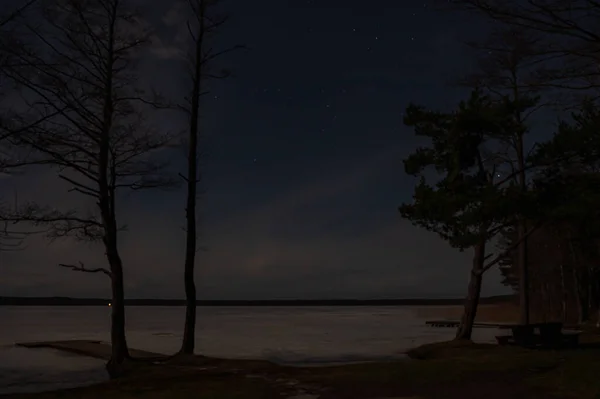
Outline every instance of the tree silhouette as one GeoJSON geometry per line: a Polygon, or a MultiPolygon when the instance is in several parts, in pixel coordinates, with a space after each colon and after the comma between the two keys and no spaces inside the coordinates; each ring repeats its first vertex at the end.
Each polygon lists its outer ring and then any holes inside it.
{"type": "Polygon", "coordinates": [[[176,107],[185,113],[189,121],[187,140],[184,145],[187,151],[187,169],[185,174],[179,174],[186,186],[186,245],[184,267],[184,282],[186,298],[186,312],[182,345],[180,353],[190,355],[194,353],[195,341],[196,309],[197,293],[194,279],[198,237],[197,230],[197,207],[198,185],[201,181],[200,159],[203,153],[205,143],[203,131],[200,122],[203,111],[201,98],[209,93],[206,83],[211,79],[222,79],[229,76],[229,70],[216,70],[215,61],[224,54],[244,47],[239,45],[219,50],[215,50],[211,42],[213,37],[227,20],[227,16],[219,16],[214,10],[221,0],[187,0],[190,18],[185,22],[189,34],[190,50],[186,55],[185,60],[190,81],[190,90],[183,103],[176,107]]]}
{"type": "MultiPolygon", "coordinates": [[[[415,189],[412,203],[402,205],[399,209],[403,217],[409,219],[414,224],[436,233],[444,239],[453,247],[463,250],[470,248],[474,250],[469,287],[464,312],[456,339],[470,339],[479,301],[483,274],[501,260],[505,254],[494,255],[486,253],[486,244],[514,220],[514,215],[521,211],[530,200],[513,184],[509,184],[515,173],[498,179],[498,172],[505,164],[491,149],[495,141],[502,141],[514,134],[515,124],[512,108],[519,105],[495,101],[475,89],[468,100],[460,103],[458,109],[450,113],[434,112],[412,105],[407,108],[404,123],[414,128],[416,135],[431,138],[431,146],[421,147],[404,161],[406,174],[421,177],[415,189]],[[424,174],[431,166],[440,176],[435,183],[428,182],[424,174]]],[[[522,238],[523,241],[536,227],[532,227],[522,238]]],[[[521,239],[513,245],[520,245],[521,239]]]]}
{"type": "MultiPolygon", "coordinates": [[[[532,151],[525,148],[525,137],[529,131],[526,125],[529,118],[542,107],[553,103],[546,101],[540,101],[542,92],[548,98],[548,88],[544,87],[539,77],[539,71],[548,60],[545,51],[547,44],[537,35],[520,27],[508,26],[493,30],[488,37],[469,43],[475,54],[479,69],[461,82],[471,87],[481,87],[492,96],[502,99],[508,104],[514,104],[511,109],[516,128],[511,136],[509,133],[501,143],[502,152],[497,152],[511,172],[517,172],[514,177],[514,183],[524,194],[529,188],[527,168],[532,164],[528,158],[532,151]]],[[[528,229],[526,220],[521,218],[508,228],[515,233],[520,243],[517,249],[518,274],[519,286],[528,288],[519,290],[521,323],[528,324],[530,319],[528,258],[527,239],[522,239],[528,229]]]]}
{"type": "MultiPolygon", "coordinates": [[[[550,165],[535,177],[533,189],[546,191],[546,212],[541,216],[550,222],[543,233],[545,247],[551,246],[560,248],[558,256],[553,259],[544,257],[544,249],[538,246],[532,254],[540,262],[536,266],[538,273],[547,268],[545,275],[549,284],[559,285],[562,296],[563,317],[568,318],[568,297],[575,297],[578,301],[577,305],[580,322],[588,320],[594,302],[598,302],[598,288],[599,270],[596,265],[598,257],[598,244],[600,237],[600,215],[596,206],[600,200],[599,178],[600,166],[600,136],[597,131],[600,124],[600,113],[597,106],[591,101],[586,101],[579,112],[574,113],[569,122],[561,122],[552,140],[539,145],[533,157],[535,162],[550,165]],[[557,257],[561,259],[561,265],[556,265],[557,257]]],[[[510,255],[505,262],[504,269],[507,276],[514,275],[518,265],[510,255]]],[[[516,237],[509,233],[505,236],[504,245],[508,245],[516,237]]],[[[520,290],[518,283],[514,288],[520,290]]]]}
{"type": "Polygon", "coordinates": [[[587,0],[558,1],[552,0],[529,1],[513,0],[452,0],[443,2],[444,6],[469,11],[487,18],[496,26],[502,25],[520,29],[542,38],[546,44],[543,54],[546,58],[545,65],[537,71],[537,78],[543,86],[558,89],[568,89],[563,91],[562,100],[571,104],[573,99],[567,99],[566,94],[574,95],[577,104],[583,96],[592,95],[598,99],[600,84],[600,73],[598,67],[600,60],[600,5],[597,1],[587,0]]]}
{"type": "Polygon", "coordinates": [[[125,329],[123,266],[117,238],[123,227],[119,223],[117,193],[122,189],[138,190],[162,187],[173,183],[163,173],[166,163],[159,152],[172,140],[170,135],[156,132],[146,121],[146,108],[157,105],[155,97],[146,95],[136,73],[136,64],[150,34],[128,0],[104,0],[88,1],[60,0],[53,2],[45,2],[38,7],[35,19],[22,19],[12,32],[11,40],[3,40],[2,52],[4,59],[1,72],[20,92],[23,104],[6,112],[10,117],[3,120],[2,127],[12,148],[28,154],[26,158],[10,157],[5,163],[10,167],[25,164],[46,166],[56,171],[58,177],[71,185],[70,192],[78,194],[81,201],[89,200],[89,210],[49,208],[40,201],[21,204],[7,219],[16,222],[27,222],[46,228],[50,237],[68,237],[88,241],[101,241],[104,247],[108,266],[88,268],[84,265],[63,265],[82,272],[101,271],[110,277],[112,293],[112,315],[111,332],[112,356],[106,368],[112,377],[120,375],[128,352],[125,329]]]}

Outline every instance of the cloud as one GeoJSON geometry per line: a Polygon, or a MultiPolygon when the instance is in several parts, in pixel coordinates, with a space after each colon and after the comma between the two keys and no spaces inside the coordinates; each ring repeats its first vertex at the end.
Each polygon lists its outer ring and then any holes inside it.
{"type": "Polygon", "coordinates": [[[325,202],[343,203],[345,198],[364,192],[365,185],[397,158],[397,150],[386,150],[350,168],[345,164],[330,173],[281,193],[251,210],[241,211],[222,223],[210,233],[208,253],[202,255],[201,280],[240,280],[248,283],[241,290],[252,296],[260,296],[261,288],[270,294],[289,295],[351,296],[358,291],[375,297],[379,293],[391,295],[429,285],[432,291],[444,284],[431,283],[432,275],[447,268],[457,268],[460,281],[464,278],[469,255],[453,250],[432,234],[418,229],[390,210],[389,218],[379,223],[331,223],[340,220],[344,221],[361,212],[360,203],[343,206],[323,206],[325,202]],[[446,265],[436,264],[439,258],[445,259],[446,265]]]}
{"type": "Polygon", "coordinates": [[[186,21],[186,11],[188,11],[187,7],[185,2],[181,1],[174,1],[171,7],[162,18],[162,21],[166,26],[171,27],[179,25],[186,21]]]}
{"type": "MultiPolygon", "coordinates": [[[[245,218],[254,223],[266,224],[266,222],[280,219],[284,214],[288,214],[317,202],[340,195],[347,191],[359,188],[367,182],[373,174],[381,171],[382,167],[399,158],[399,151],[394,148],[382,151],[371,156],[365,160],[359,160],[349,159],[342,163],[337,162],[337,165],[323,165],[317,171],[318,175],[309,181],[301,182],[285,192],[276,194],[276,196],[268,200],[249,214],[245,213],[245,218]],[[323,171],[330,171],[325,174],[323,176],[323,171]]],[[[237,223],[240,215],[234,215],[228,223],[237,223]]]]}
{"type": "MultiPolygon", "coordinates": [[[[385,297],[433,294],[462,295],[467,284],[470,253],[457,252],[433,234],[413,226],[402,220],[392,207],[389,214],[360,220],[355,216],[363,212],[371,184],[379,184],[378,176],[398,160],[397,150],[385,150],[362,160],[349,160],[334,167],[323,165],[318,171],[325,171],[266,198],[254,206],[230,214],[225,218],[213,219],[205,226],[207,251],[199,251],[197,257],[197,284],[200,298],[385,297]]],[[[122,199],[118,212],[121,219],[129,225],[129,230],[121,234],[119,242],[125,266],[127,297],[183,297],[184,213],[181,204],[182,193],[163,194],[155,192],[144,195],[133,194],[122,199]]],[[[82,261],[91,267],[106,265],[102,244],[87,245],[69,240],[61,240],[50,244],[42,237],[32,237],[25,252],[0,253],[0,290],[5,295],[47,295],[108,296],[110,286],[105,276],[73,272],[57,266],[59,262],[72,263],[82,261]]],[[[68,186],[49,173],[43,173],[26,180],[13,180],[21,197],[36,196],[43,192],[45,201],[67,207],[80,204],[81,196],[67,192],[68,186]]],[[[217,196],[238,195],[239,191],[223,186],[217,196]]]]}
{"type": "Polygon", "coordinates": [[[186,58],[188,45],[190,38],[187,26],[188,18],[190,11],[187,4],[181,1],[175,1],[165,14],[161,19],[163,25],[157,30],[157,34],[152,35],[151,40],[152,44],[150,48],[151,54],[161,59],[170,60],[182,60],[186,58]]]}
{"type": "Polygon", "coordinates": [[[150,47],[150,52],[152,55],[161,59],[183,59],[185,55],[185,52],[182,45],[178,43],[172,42],[167,42],[162,39],[157,35],[153,35],[151,38],[152,43],[150,47]]]}

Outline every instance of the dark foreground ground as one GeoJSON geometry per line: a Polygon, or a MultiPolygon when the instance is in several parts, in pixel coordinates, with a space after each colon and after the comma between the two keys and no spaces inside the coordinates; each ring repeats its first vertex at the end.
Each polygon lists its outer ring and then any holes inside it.
{"type": "Polygon", "coordinates": [[[379,399],[383,398],[428,399],[440,398],[481,399],[519,399],[554,398],[600,399],[600,336],[589,334],[582,338],[582,348],[570,350],[529,350],[491,345],[443,343],[424,346],[409,352],[415,360],[330,367],[308,368],[284,367],[261,361],[223,360],[200,357],[172,360],[162,364],[139,362],[131,363],[131,375],[122,379],[87,387],[47,393],[0,396],[3,399],[25,398],[46,399],[69,398],[112,398],[119,399],[140,398],[157,399],[186,398],[209,399],[261,398],[334,399],[379,399]]]}

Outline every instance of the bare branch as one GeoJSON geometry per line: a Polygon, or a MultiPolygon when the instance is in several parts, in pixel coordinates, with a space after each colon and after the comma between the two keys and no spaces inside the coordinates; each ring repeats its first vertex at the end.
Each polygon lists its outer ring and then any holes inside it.
{"type": "Polygon", "coordinates": [[[13,21],[20,16],[30,7],[39,0],[30,0],[7,16],[4,20],[0,21],[0,28],[13,21]]]}
{"type": "MultiPolygon", "coordinates": [[[[534,232],[543,226],[543,223],[538,223],[527,231],[524,235],[515,241],[509,248],[502,252],[498,255],[491,261],[476,272],[479,275],[481,275],[491,268],[497,264],[503,259],[511,252],[513,251],[534,232]]],[[[490,257],[489,254],[486,258],[490,257]]]]}
{"type": "Polygon", "coordinates": [[[88,273],[103,273],[112,278],[112,272],[105,268],[96,268],[92,269],[86,268],[84,264],[80,260],[79,265],[65,264],[62,263],[58,266],[73,269],[71,270],[76,271],[88,273]]]}
{"type": "Polygon", "coordinates": [[[600,32],[598,28],[600,21],[600,7],[596,1],[590,0],[557,1],[545,0],[540,1],[500,0],[451,0],[450,4],[459,9],[470,11],[490,19],[494,23],[540,35],[546,43],[546,55],[555,59],[542,61],[546,65],[539,70],[540,88],[565,89],[572,91],[600,90],[600,32]]]}

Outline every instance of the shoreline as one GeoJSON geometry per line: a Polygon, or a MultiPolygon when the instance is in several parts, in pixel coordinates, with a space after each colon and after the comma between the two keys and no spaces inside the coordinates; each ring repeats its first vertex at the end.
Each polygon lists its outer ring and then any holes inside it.
{"type": "MultiPolygon", "coordinates": [[[[235,359],[234,357],[220,358],[208,358],[200,356],[194,358],[194,362],[200,362],[203,364],[194,366],[195,370],[204,369],[207,363],[233,364],[242,365],[234,367],[241,373],[248,373],[245,364],[258,363],[270,364],[274,368],[278,370],[288,372],[294,375],[297,373],[303,374],[306,369],[317,370],[323,370],[322,373],[327,373],[331,368],[363,367],[367,368],[392,367],[398,363],[409,361],[408,353],[412,347],[419,346],[419,342],[413,342],[413,345],[401,346],[402,350],[386,352],[388,356],[383,355],[370,357],[367,356],[358,358],[346,359],[342,360],[306,361],[302,360],[296,361],[280,361],[272,358],[268,360],[259,360],[262,358],[247,358],[235,359]]],[[[418,316],[418,323],[422,323],[425,328],[425,316],[434,316],[438,318],[453,318],[457,312],[462,312],[462,306],[454,305],[440,305],[436,306],[415,306],[407,308],[407,311],[418,316]]],[[[45,347],[51,350],[64,350],[64,348],[57,348],[52,346],[61,345],[72,345],[74,341],[60,341],[58,342],[46,342],[20,343],[22,347],[45,347]]],[[[97,381],[91,384],[93,385],[78,382],[79,377],[74,374],[72,378],[67,375],[63,376],[63,381],[68,380],[75,383],[82,389],[89,389],[91,392],[101,388],[96,387],[97,381]]],[[[97,359],[107,360],[108,351],[110,347],[100,340],[94,340],[92,341],[77,341],[79,345],[89,343],[94,345],[102,342],[105,346],[100,355],[93,356],[97,359]]],[[[489,317],[503,308],[496,305],[481,305],[480,317],[487,313],[489,317]]],[[[43,395],[41,394],[53,395],[52,391],[43,388],[30,393],[32,395],[43,395]]],[[[162,354],[151,354],[154,359],[163,362],[170,357],[162,354]]],[[[81,347],[76,350],[70,351],[81,355],[81,347]]],[[[40,335],[36,339],[43,340],[44,336],[40,335]]],[[[144,349],[152,350],[153,347],[148,346],[144,349]]],[[[438,338],[438,340],[449,339],[449,335],[448,338],[438,338]]],[[[4,399],[6,396],[0,395],[0,398],[4,399]]],[[[135,351],[133,348],[132,353],[135,357],[135,351]]],[[[178,381],[180,377],[173,377],[178,381]]],[[[103,371],[103,366],[98,369],[103,371]]],[[[322,371],[314,371],[319,374],[322,371]]],[[[62,388],[60,392],[66,392],[62,388]]],[[[38,396],[30,396],[33,397],[38,398],[38,396]]],[[[88,396],[82,396],[84,399],[88,396]]],[[[167,365],[164,367],[172,367],[167,365]]],[[[34,384],[33,379],[31,384],[34,384]]]]}
{"type": "Polygon", "coordinates": [[[479,399],[483,394],[489,399],[521,398],[594,399],[600,391],[600,383],[595,372],[600,366],[600,335],[587,334],[580,349],[556,351],[530,350],[514,347],[451,341],[425,345],[412,349],[411,361],[401,360],[319,367],[300,367],[282,366],[268,361],[254,360],[209,358],[198,355],[171,358],[161,363],[138,361],[126,361],[128,375],[117,380],[102,382],[87,386],[39,393],[8,394],[0,395],[0,399],[57,399],[69,397],[84,399],[112,398],[127,399],[146,397],[165,399],[174,397],[183,398],[309,399],[341,399],[396,398],[432,399],[442,397],[449,399],[479,399]]]}

